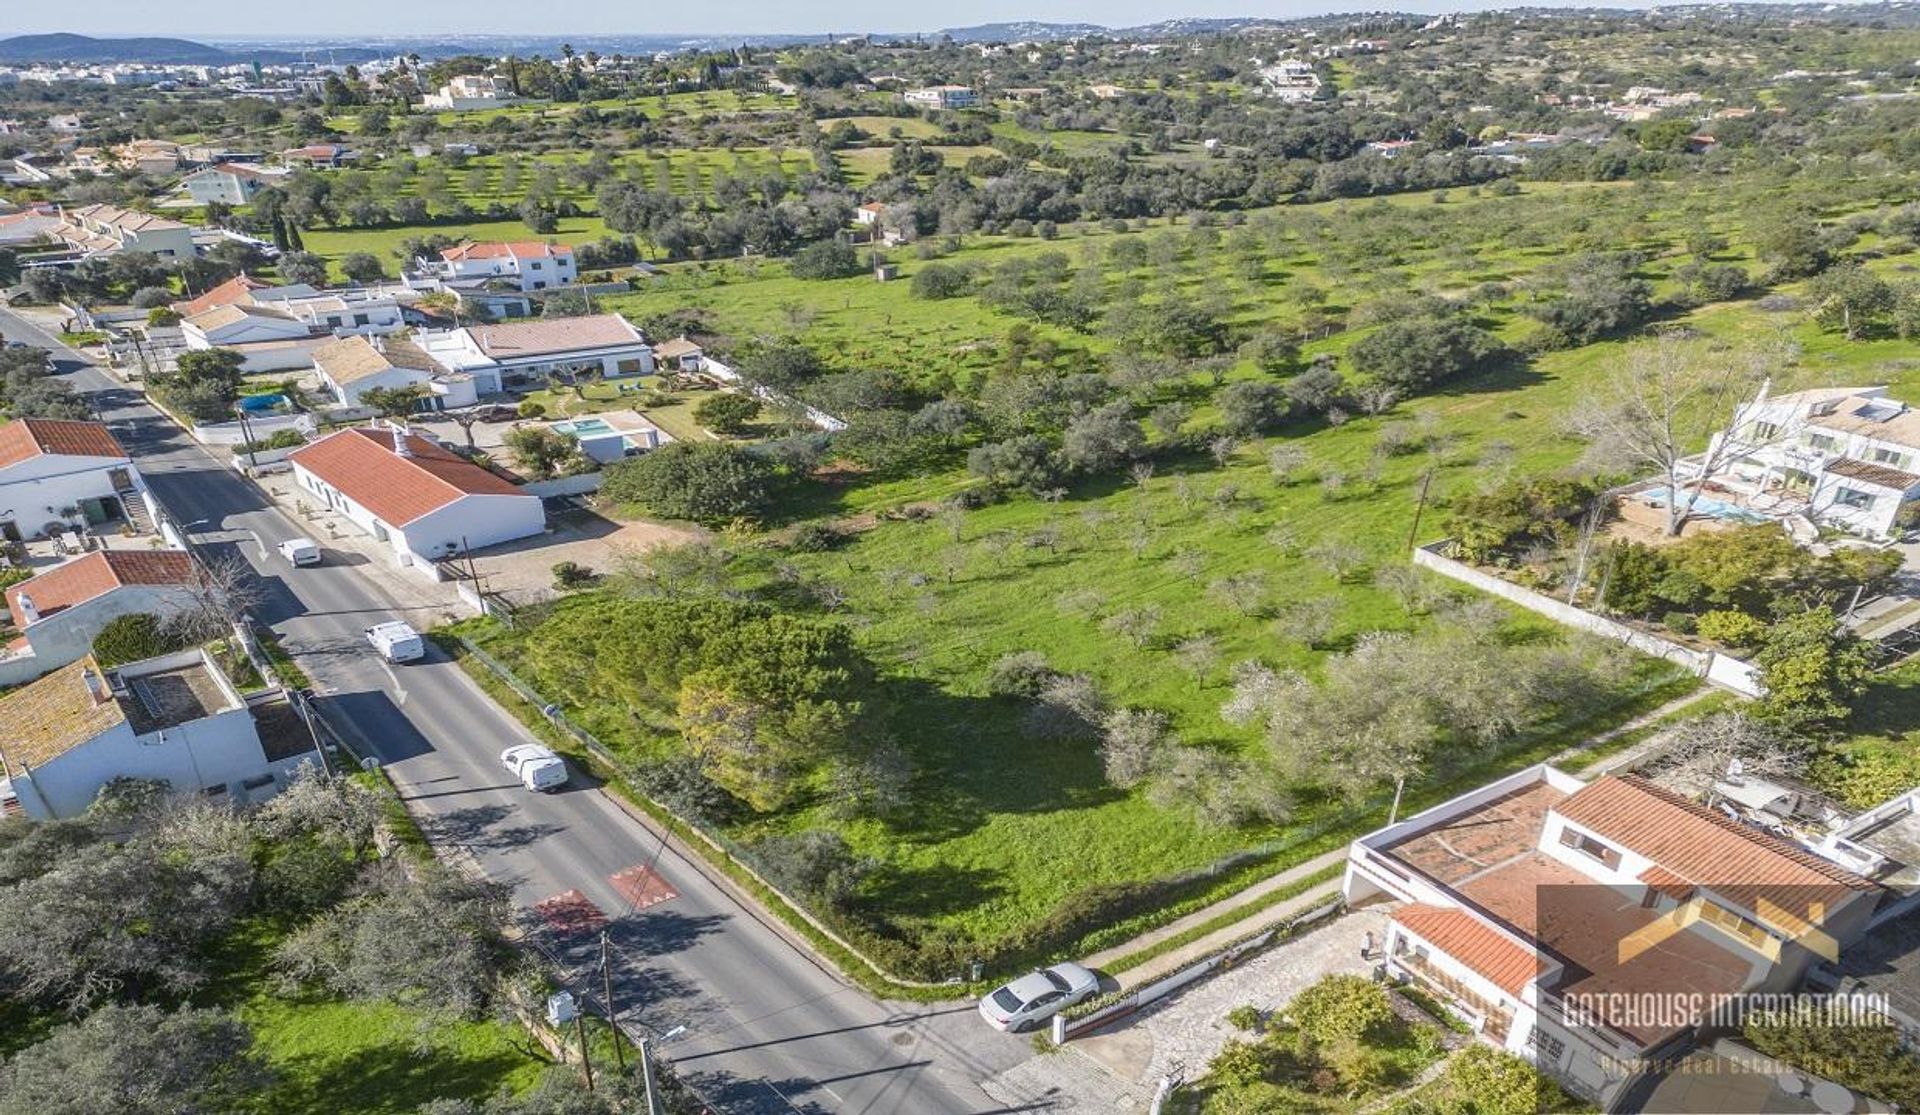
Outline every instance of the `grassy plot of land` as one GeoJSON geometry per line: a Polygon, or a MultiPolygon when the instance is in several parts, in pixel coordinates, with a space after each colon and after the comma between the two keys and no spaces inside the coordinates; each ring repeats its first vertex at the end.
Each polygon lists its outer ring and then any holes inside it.
{"type": "MultiPolygon", "coordinates": [[[[333,259],[355,252],[371,252],[392,267],[396,258],[394,254],[403,241],[431,233],[479,241],[546,240],[532,232],[519,220],[465,222],[456,224],[369,229],[328,230],[324,229],[303,230],[303,238],[308,250],[333,259]]],[[[597,240],[609,233],[598,217],[560,218],[557,231],[551,238],[561,243],[576,244],[597,240]]]]}

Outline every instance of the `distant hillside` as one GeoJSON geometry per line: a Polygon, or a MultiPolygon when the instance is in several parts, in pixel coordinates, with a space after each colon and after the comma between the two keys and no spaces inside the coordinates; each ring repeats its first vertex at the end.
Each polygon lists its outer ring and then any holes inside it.
{"type": "Polygon", "coordinates": [[[299,53],[281,50],[227,49],[189,40],[159,37],[101,38],[69,33],[57,33],[0,38],[0,63],[20,64],[41,63],[73,63],[77,64],[130,63],[220,65],[249,62],[276,63],[302,60],[299,53]]]}

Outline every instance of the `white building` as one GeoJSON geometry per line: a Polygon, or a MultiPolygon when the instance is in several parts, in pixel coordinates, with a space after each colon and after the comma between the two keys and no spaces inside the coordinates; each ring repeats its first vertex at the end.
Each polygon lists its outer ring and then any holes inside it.
{"type": "Polygon", "coordinates": [[[89,655],[0,698],[0,722],[8,726],[0,736],[0,815],[22,815],[37,820],[73,818],[85,812],[103,786],[120,777],[166,781],[175,792],[236,801],[259,801],[278,791],[313,754],[295,738],[264,741],[247,702],[204,651],[196,649],[106,670],[89,655]]]}
{"type": "Polygon", "coordinates": [[[290,176],[283,170],[271,170],[256,165],[240,163],[224,163],[201,169],[185,176],[180,184],[193,201],[202,205],[218,203],[234,206],[249,204],[261,190],[283,183],[290,176]]]}
{"type": "Polygon", "coordinates": [[[150,521],[144,482],[127,453],[102,423],[30,418],[0,424],[0,540],[16,541],[118,519],[136,523],[150,521]]]}
{"type": "MultiPolygon", "coordinates": [[[[1606,777],[1588,784],[1551,767],[1537,765],[1368,835],[1351,845],[1343,889],[1349,904],[1393,903],[1384,953],[1389,976],[1413,982],[1450,1003],[1488,1041],[1532,1062],[1585,1098],[1605,1103],[1619,1093],[1633,1067],[1686,1051],[1716,1005],[1745,993],[1792,991],[1819,961],[1832,960],[1874,926],[1906,913],[1913,903],[1910,880],[1896,889],[1636,776],[1606,777]]],[[[1876,879],[1913,868],[1870,856],[1876,879]]]]}
{"type": "Polygon", "coordinates": [[[1267,95],[1286,103],[1303,103],[1311,101],[1320,94],[1321,80],[1312,64],[1295,60],[1284,60],[1259,69],[1258,75],[1262,83],[1261,91],[1267,95]]]}
{"type": "Polygon", "coordinates": [[[652,375],[655,370],[654,354],[641,331],[616,313],[510,322],[415,334],[413,341],[447,372],[471,376],[479,396],[545,386],[551,374],[564,378],[586,373],[612,379],[652,375]]]}
{"type": "Polygon", "coordinates": [[[191,228],[183,223],[151,214],[104,204],[96,204],[60,210],[61,223],[51,233],[82,257],[125,251],[144,252],[163,260],[182,260],[194,258],[196,251],[191,228]]]}
{"type": "Polygon", "coordinates": [[[911,89],[903,93],[904,100],[909,103],[942,110],[955,110],[975,106],[978,102],[978,94],[969,86],[945,84],[911,89]]]}
{"type": "Polygon", "coordinates": [[[577,281],[578,272],[572,247],[528,240],[521,242],[469,243],[441,250],[439,259],[417,258],[416,267],[420,273],[451,282],[503,279],[515,283],[520,291],[527,292],[568,285],[577,281]]]}
{"type": "Polygon", "coordinates": [[[461,75],[453,78],[436,92],[423,95],[422,104],[426,109],[446,111],[469,111],[490,109],[521,103],[522,99],[511,94],[508,88],[489,75],[461,75]]]}
{"type": "Polygon", "coordinates": [[[5,603],[19,636],[0,650],[0,685],[16,685],[89,655],[93,640],[110,620],[129,614],[148,613],[162,618],[193,608],[200,574],[190,556],[182,550],[102,550],[82,555],[6,589],[5,603]]]}
{"type": "Polygon", "coordinates": [[[1825,388],[1774,396],[1765,391],[1739,409],[1731,429],[1715,434],[1705,459],[1720,462],[1708,484],[1720,493],[1740,497],[1746,507],[1774,516],[1804,515],[1811,520],[1875,538],[1887,538],[1914,525],[1920,504],[1920,415],[1881,386],[1825,388]]]}
{"type": "Polygon", "coordinates": [[[400,389],[417,386],[423,393],[422,410],[461,409],[479,401],[473,376],[445,370],[408,338],[351,336],[319,346],[313,353],[314,368],[324,384],[344,406],[363,407],[365,393],[375,389],[400,389]]]}
{"type": "Polygon", "coordinates": [[[358,428],[339,431],[290,455],[296,484],[376,538],[391,545],[399,565],[434,575],[433,562],[475,549],[543,533],[546,521],[540,498],[525,493],[504,478],[458,456],[429,439],[399,430],[358,428]]]}
{"type": "Polygon", "coordinates": [[[282,310],[249,302],[234,302],[187,317],[181,323],[182,339],[187,350],[229,349],[242,355],[242,370],[250,374],[310,367],[312,351],[331,337],[331,333],[318,333],[307,323],[282,310]]]}

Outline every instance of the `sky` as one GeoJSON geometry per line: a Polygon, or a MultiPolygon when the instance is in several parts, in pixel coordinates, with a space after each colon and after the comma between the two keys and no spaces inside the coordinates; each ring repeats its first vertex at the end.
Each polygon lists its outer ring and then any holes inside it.
{"type": "Polygon", "coordinates": [[[0,36],[65,31],[104,37],[143,35],[230,39],[283,36],[539,34],[544,36],[606,34],[714,35],[766,33],[856,33],[866,31],[912,32],[1006,21],[1088,22],[1118,28],[1180,17],[1295,17],[1326,12],[1388,8],[1432,12],[1511,6],[1516,0],[1489,3],[1472,0],[1353,0],[997,0],[976,0],[929,6],[900,4],[893,0],[710,0],[686,5],[630,0],[418,0],[333,0],[324,4],[235,4],[227,0],[84,0],[76,7],[19,0],[0,5],[0,36]]]}

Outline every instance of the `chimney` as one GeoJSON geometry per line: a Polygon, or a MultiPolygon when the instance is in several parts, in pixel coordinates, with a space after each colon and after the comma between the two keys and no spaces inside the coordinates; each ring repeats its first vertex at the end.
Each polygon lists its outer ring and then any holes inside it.
{"type": "Polygon", "coordinates": [[[39,622],[40,616],[29,594],[22,591],[16,596],[17,607],[26,625],[30,626],[39,622]]]}
{"type": "Polygon", "coordinates": [[[113,694],[103,678],[97,670],[90,666],[82,670],[82,678],[95,704],[105,704],[113,699],[113,694]]]}
{"type": "Polygon", "coordinates": [[[411,457],[412,453],[408,439],[408,429],[405,423],[398,423],[393,426],[393,447],[396,455],[402,457],[411,457]]]}

